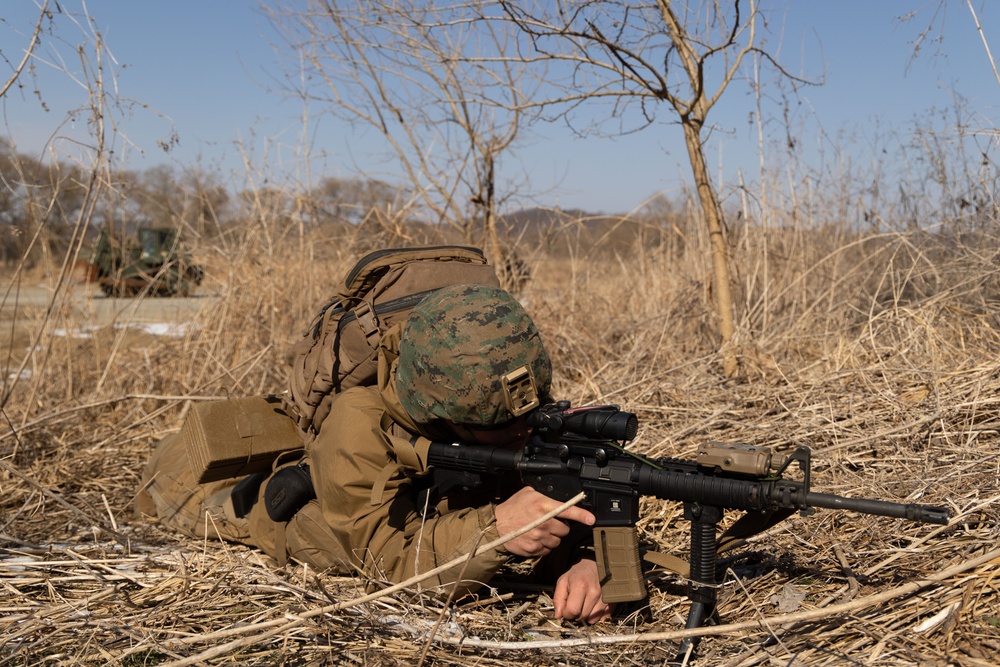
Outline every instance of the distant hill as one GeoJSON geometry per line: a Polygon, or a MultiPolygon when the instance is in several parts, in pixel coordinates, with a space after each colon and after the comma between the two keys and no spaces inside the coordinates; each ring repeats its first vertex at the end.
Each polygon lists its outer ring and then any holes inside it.
{"type": "Polygon", "coordinates": [[[626,252],[633,248],[641,233],[655,230],[654,237],[659,238],[659,228],[640,218],[617,215],[595,214],[576,209],[565,210],[546,208],[528,208],[500,216],[498,227],[503,236],[518,246],[529,248],[545,245],[548,251],[558,254],[572,250],[576,252],[626,252]]]}

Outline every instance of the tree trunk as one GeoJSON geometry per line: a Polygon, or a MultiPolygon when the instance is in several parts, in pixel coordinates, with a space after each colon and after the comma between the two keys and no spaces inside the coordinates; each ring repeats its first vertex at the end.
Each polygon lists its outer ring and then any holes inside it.
{"type": "Polygon", "coordinates": [[[700,134],[701,122],[687,117],[682,123],[687,148],[699,199],[710,236],[713,271],[713,288],[719,320],[720,345],[723,361],[723,369],[726,377],[734,377],[740,372],[736,352],[732,345],[735,329],[733,304],[727,247],[722,222],[721,207],[716,193],[710,181],[703,153],[700,134]]]}
{"type": "Polygon", "coordinates": [[[495,192],[495,164],[493,154],[489,153],[484,156],[479,186],[480,190],[476,197],[476,201],[482,213],[483,227],[483,249],[500,277],[501,284],[504,289],[509,289],[513,287],[508,260],[500,241],[497,223],[495,192]]]}

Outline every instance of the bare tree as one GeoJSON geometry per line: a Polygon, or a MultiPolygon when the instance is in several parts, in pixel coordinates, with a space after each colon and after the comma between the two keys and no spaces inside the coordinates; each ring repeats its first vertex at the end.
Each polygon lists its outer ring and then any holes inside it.
{"type": "Polygon", "coordinates": [[[450,224],[460,231],[467,242],[481,244],[499,268],[504,265],[504,254],[497,230],[497,210],[502,198],[498,192],[498,162],[516,141],[524,119],[527,94],[520,79],[523,64],[515,59],[476,60],[473,55],[506,53],[509,37],[497,30],[510,26],[483,21],[478,2],[450,5],[409,0],[360,0],[349,4],[327,0],[304,0],[265,10],[283,39],[282,52],[288,56],[287,92],[304,97],[364,130],[381,134],[391,156],[433,222],[450,224]],[[503,104],[484,104],[486,98],[503,104]]]}
{"type": "Polygon", "coordinates": [[[520,51],[520,59],[546,68],[545,86],[534,95],[531,103],[552,118],[564,119],[578,132],[608,132],[603,121],[614,122],[613,133],[631,133],[653,125],[660,103],[666,103],[681,125],[699,201],[711,241],[713,280],[725,374],[732,376],[739,372],[738,356],[734,348],[735,320],[724,218],[718,194],[709,175],[704,149],[708,115],[737,75],[747,54],[758,53],[783,75],[788,76],[759,46],[758,27],[762,20],[755,0],[707,0],[691,3],[662,0],[641,3],[622,0],[560,0],[529,3],[511,0],[496,0],[499,11],[489,20],[514,24],[528,42],[520,51]],[[603,119],[594,105],[602,101],[612,105],[603,119]]]}
{"type": "Polygon", "coordinates": [[[316,223],[342,222],[354,225],[360,224],[370,216],[374,210],[390,211],[394,208],[400,208],[408,193],[385,182],[375,179],[326,177],[309,194],[315,208],[316,223]]]}

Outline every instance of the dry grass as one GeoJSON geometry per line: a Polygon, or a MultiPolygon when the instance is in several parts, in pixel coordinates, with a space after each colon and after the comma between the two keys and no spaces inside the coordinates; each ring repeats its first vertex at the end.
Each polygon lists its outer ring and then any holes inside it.
{"type": "MultiPolygon", "coordinates": [[[[720,599],[721,626],[702,642],[698,665],[992,665],[1000,662],[998,475],[1000,471],[1000,296],[995,236],[861,236],[774,230],[749,236],[735,249],[743,301],[740,382],[722,379],[713,341],[707,266],[696,242],[681,255],[664,247],[613,257],[552,258],[525,249],[534,276],[521,295],[542,328],[557,364],[556,394],[578,403],[611,400],[639,413],[642,427],[634,448],[653,455],[689,456],[705,440],[739,440],[787,451],[795,444],[814,448],[814,488],[832,493],[947,505],[955,518],[944,528],[828,511],[787,521],[731,557],[720,599]]],[[[141,467],[156,440],[178,427],[192,400],[281,390],[284,351],[360,245],[308,241],[250,236],[223,253],[201,248],[210,279],[202,292],[221,294],[193,318],[194,325],[181,337],[140,336],[110,327],[88,340],[58,336],[55,331],[87,325],[86,316],[57,295],[47,320],[40,309],[22,312],[10,358],[23,359],[26,330],[39,341],[5,406],[0,447],[0,665],[323,664],[596,665],[662,664],[673,656],[686,608],[682,583],[668,575],[653,576],[649,617],[636,613],[591,629],[553,621],[547,593],[518,586],[516,572],[475,601],[464,600],[445,609],[436,601],[397,593],[362,602],[362,581],[328,576],[294,564],[280,569],[261,554],[241,546],[193,542],[132,518],[131,503],[141,467]],[[325,258],[301,271],[303,250],[325,258]]],[[[678,503],[644,502],[643,538],[663,549],[683,556],[688,538],[678,503]]]]}

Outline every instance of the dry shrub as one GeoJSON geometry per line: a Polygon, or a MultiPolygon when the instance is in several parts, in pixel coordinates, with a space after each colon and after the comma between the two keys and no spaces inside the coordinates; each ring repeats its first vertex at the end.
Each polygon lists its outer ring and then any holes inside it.
{"type": "MultiPolygon", "coordinates": [[[[519,248],[532,276],[519,295],[534,314],[556,361],[555,395],[576,402],[615,402],[639,414],[642,426],[633,448],[652,455],[688,456],[705,440],[736,440],[773,446],[782,453],[802,444],[814,449],[814,488],[834,493],[946,505],[955,517],[947,528],[828,511],[790,519],[723,561],[729,573],[720,593],[721,622],[745,624],[704,640],[696,665],[828,665],[995,664],[1000,657],[997,555],[975,561],[998,546],[997,494],[1000,381],[996,238],[988,234],[867,236],[859,233],[773,229],[749,233],[733,250],[742,290],[741,379],[729,381],[720,375],[706,257],[694,238],[684,248],[637,245],[608,255],[582,246],[552,257],[542,249],[519,248]],[[912,584],[945,573],[918,590],[912,584]]],[[[10,338],[8,368],[19,368],[27,337],[39,339],[4,407],[5,427],[0,439],[0,664],[412,664],[424,656],[428,664],[663,664],[677,644],[661,635],[680,628],[686,607],[682,582],[669,575],[653,575],[649,616],[634,614],[592,629],[552,621],[549,597],[510,578],[475,601],[463,600],[445,610],[432,598],[395,595],[333,609],[362,597],[361,581],[324,575],[295,564],[280,569],[259,553],[238,545],[194,542],[133,518],[130,509],[141,467],[156,440],[179,426],[192,400],[281,391],[284,353],[358,253],[400,240],[384,224],[368,235],[350,229],[304,236],[260,223],[197,250],[209,276],[180,335],[154,335],[125,326],[142,320],[141,299],[88,339],[62,335],[91,323],[100,298],[82,305],[58,293],[50,305],[22,308],[13,321],[30,326],[10,338]]],[[[641,525],[644,542],[683,556],[688,546],[680,504],[647,500],[641,525]]]]}

